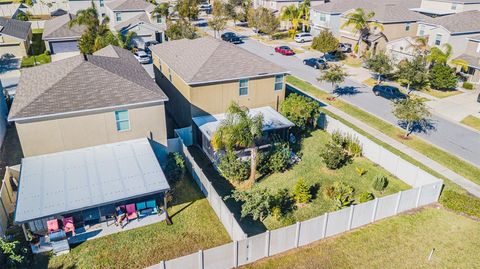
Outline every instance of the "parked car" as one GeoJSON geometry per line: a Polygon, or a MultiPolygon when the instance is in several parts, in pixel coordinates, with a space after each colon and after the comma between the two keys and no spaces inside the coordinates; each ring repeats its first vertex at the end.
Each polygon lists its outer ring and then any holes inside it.
{"type": "Polygon", "coordinates": [[[316,69],[323,69],[321,70],[328,68],[328,63],[324,60],[326,59],[320,58],[311,58],[303,60],[304,65],[307,65],[312,67],[316,69]]]}
{"type": "Polygon", "coordinates": [[[198,10],[201,11],[205,11],[207,13],[211,12],[212,6],[213,5],[206,3],[202,3],[204,4],[200,4],[198,10]]]}
{"type": "Polygon", "coordinates": [[[235,44],[241,44],[243,43],[242,39],[238,36],[233,36],[235,37],[230,38],[229,42],[235,44]]]}
{"type": "Polygon", "coordinates": [[[400,91],[397,87],[384,85],[375,85],[372,90],[375,95],[377,96],[381,96],[385,98],[394,100],[407,99],[408,97],[409,96],[401,92],[400,91]]]}
{"type": "Polygon", "coordinates": [[[135,58],[142,64],[146,64],[150,63],[150,58],[148,54],[144,51],[143,50],[139,50],[134,53],[135,58]]]}
{"type": "Polygon", "coordinates": [[[275,52],[280,53],[280,54],[289,56],[290,55],[294,55],[295,53],[290,47],[286,46],[277,46],[279,47],[275,47],[275,52]]]}
{"type": "Polygon", "coordinates": [[[223,34],[222,33],[221,38],[223,40],[234,44],[238,44],[242,43],[242,41],[235,33],[231,32],[227,32],[223,34]]]}
{"type": "Polygon", "coordinates": [[[348,43],[339,43],[338,50],[339,51],[343,52],[344,53],[351,53],[352,51],[352,45],[348,43]]]}
{"type": "Polygon", "coordinates": [[[337,57],[336,52],[328,52],[330,53],[325,53],[321,58],[328,62],[333,62],[337,61],[337,57]]]}
{"type": "Polygon", "coordinates": [[[309,33],[299,33],[295,35],[294,40],[299,43],[303,43],[305,42],[312,41],[313,39],[312,35],[309,33]]]}

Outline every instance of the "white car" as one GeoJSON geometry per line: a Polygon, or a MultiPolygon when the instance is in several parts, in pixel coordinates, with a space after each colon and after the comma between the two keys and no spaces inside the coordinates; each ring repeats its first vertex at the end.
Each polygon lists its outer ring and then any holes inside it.
{"type": "Polygon", "coordinates": [[[146,64],[150,63],[150,58],[148,54],[145,51],[141,50],[140,50],[136,52],[135,51],[134,55],[137,60],[142,64],[146,64]]]}
{"type": "Polygon", "coordinates": [[[313,40],[313,36],[309,33],[299,33],[295,35],[294,40],[299,43],[301,43],[308,42],[313,40]]]}

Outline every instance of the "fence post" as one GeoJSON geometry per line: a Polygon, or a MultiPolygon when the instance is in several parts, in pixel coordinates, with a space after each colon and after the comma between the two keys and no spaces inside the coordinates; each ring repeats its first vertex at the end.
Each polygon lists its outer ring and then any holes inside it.
{"type": "Polygon", "coordinates": [[[322,234],[322,238],[325,238],[326,234],[328,219],[329,214],[328,212],[326,213],[325,214],[323,229],[322,234]]]}
{"type": "Polygon", "coordinates": [[[295,248],[298,248],[299,244],[299,240],[300,234],[301,224],[300,222],[296,222],[295,240],[295,245],[294,243],[295,248]]]}
{"type": "Polygon", "coordinates": [[[398,196],[397,199],[396,203],[395,208],[394,214],[396,215],[398,212],[399,207],[402,194],[402,191],[399,191],[397,195],[398,196]]]}
{"type": "Polygon", "coordinates": [[[379,199],[377,198],[375,198],[374,207],[372,215],[371,222],[374,222],[375,220],[375,218],[377,210],[378,203],[379,199]]]}
{"type": "Polygon", "coordinates": [[[199,250],[198,253],[198,257],[199,269],[204,269],[204,263],[203,250],[199,250]]]}
{"type": "Polygon", "coordinates": [[[231,234],[232,239],[236,239],[235,235],[234,234],[234,214],[232,213],[230,213],[230,218],[231,234]]]}
{"type": "Polygon", "coordinates": [[[420,205],[419,204],[422,190],[422,185],[420,185],[419,187],[419,191],[416,199],[415,209],[416,208],[420,205]]]}
{"type": "Polygon", "coordinates": [[[161,261],[160,264],[160,269],[166,269],[166,266],[165,261],[161,261]]]}
{"type": "Polygon", "coordinates": [[[233,257],[234,261],[233,259],[233,264],[234,268],[237,268],[238,266],[238,243],[239,245],[238,241],[235,240],[233,243],[234,250],[233,248],[234,253],[233,257]]]}
{"type": "Polygon", "coordinates": [[[353,216],[355,205],[352,205],[350,208],[348,223],[348,225],[347,230],[351,230],[352,222],[353,220],[353,216]]]}
{"type": "Polygon", "coordinates": [[[269,257],[270,255],[270,232],[268,229],[265,234],[266,236],[265,254],[265,257],[269,257]]]}

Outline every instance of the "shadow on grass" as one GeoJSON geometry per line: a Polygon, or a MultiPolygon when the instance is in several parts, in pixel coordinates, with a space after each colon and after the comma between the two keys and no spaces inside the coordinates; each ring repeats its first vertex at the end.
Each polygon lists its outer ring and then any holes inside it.
{"type": "MultiPolygon", "coordinates": [[[[227,180],[220,175],[215,169],[212,164],[209,160],[199,148],[195,146],[191,146],[187,148],[193,157],[195,161],[202,169],[205,174],[212,183],[213,186],[217,193],[222,197],[229,196],[234,189],[234,186],[227,180]]],[[[254,220],[250,217],[241,218],[241,203],[236,201],[233,199],[229,199],[224,202],[228,208],[234,215],[234,216],[239,223],[244,232],[250,236],[262,233],[267,230],[265,226],[262,222],[254,220]]]]}

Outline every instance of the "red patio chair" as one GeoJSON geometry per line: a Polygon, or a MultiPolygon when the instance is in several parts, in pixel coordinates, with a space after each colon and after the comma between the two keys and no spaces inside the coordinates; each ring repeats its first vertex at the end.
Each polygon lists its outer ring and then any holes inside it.
{"type": "Polygon", "coordinates": [[[59,226],[58,221],[57,219],[52,219],[54,220],[48,220],[47,223],[47,229],[48,233],[55,232],[59,230],[59,226]]]}
{"type": "Polygon", "coordinates": [[[136,210],[135,204],[127,204],[126,207],[127,220],[129,221],[132,220],[137,219],[138,216],[136,210]]]}
{"type": "Polygon", "coordinates": [[[62,219],[63,227],[65,233],[72,232],[72,235],[75,236],[75,228],[73,220],[73,217],[65,217],[62,219]]]}

